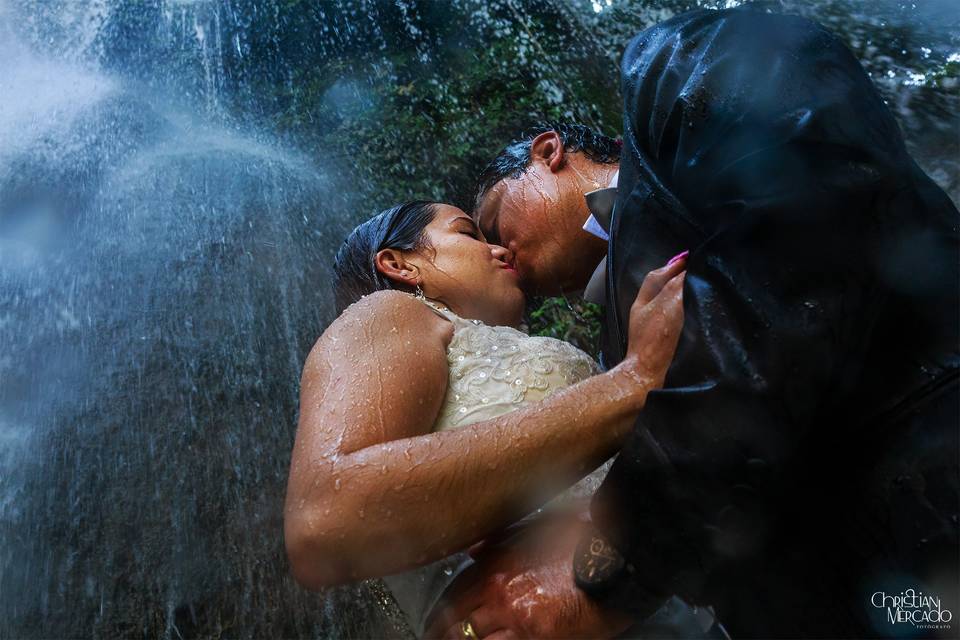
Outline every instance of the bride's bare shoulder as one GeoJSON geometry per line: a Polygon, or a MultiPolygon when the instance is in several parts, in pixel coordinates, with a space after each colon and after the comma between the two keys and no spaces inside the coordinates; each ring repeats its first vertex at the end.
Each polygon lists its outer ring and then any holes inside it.
{"type": "Polygon", "coordinates": [[[453,326],[449,321],[440,316],[410,294],[393,290],[381,290],[365,296],[345,309],[341,315],[330,325],[318,341],[318,345],[328,341],[337,342],[345,338],[351,340],[357,338],[357,348],[361,349],[378,344],[398,343],[410,345],[415,341],[418,348],[437,340],[445,348],[453,335],[453,326]]]}

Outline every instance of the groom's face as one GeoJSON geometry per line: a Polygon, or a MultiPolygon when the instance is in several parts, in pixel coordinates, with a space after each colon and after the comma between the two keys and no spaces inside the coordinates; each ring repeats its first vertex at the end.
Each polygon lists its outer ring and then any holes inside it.
{"type": "Polygon", "coordinates": [[[582,290],[606,248],[605,243],[583,231],[582,226],[589,214],[575,173],[569,170],[553,171],[546,164],[534,161],[521,177],[503,179],[487,192],[474,211],[474,217],[489,242],[507,247],[513,254],[521,285],[529,295],[558,295],[582,290]]]}

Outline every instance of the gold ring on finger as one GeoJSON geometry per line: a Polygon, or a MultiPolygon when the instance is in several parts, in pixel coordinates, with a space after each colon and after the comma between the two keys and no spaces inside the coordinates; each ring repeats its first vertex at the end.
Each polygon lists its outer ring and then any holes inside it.
{"type": "Polygon", "coordinates": [[[479,636],[473,628],[471,623],[467,620],[463,620],[460,625],[461,630],[463,637],[472,640],[479,640],[479,636]]]}

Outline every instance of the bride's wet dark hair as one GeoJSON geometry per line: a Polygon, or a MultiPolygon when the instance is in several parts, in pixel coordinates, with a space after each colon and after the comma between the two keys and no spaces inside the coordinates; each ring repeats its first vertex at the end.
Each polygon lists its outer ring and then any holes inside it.
{"type": "Polygon", "coordinates": [[[364,296],[379,290],[402,288],[378,271],[374,261],[378,252],[384,249],[413,250],[424,246],[424,229],[435,219],[438,203],[420,200],[407,202],[383,211],[356,227],[348,236],[338,251],[334,264],[335,280],[334,284],[336,306],[338,315],[348,306],[364,296]]]}

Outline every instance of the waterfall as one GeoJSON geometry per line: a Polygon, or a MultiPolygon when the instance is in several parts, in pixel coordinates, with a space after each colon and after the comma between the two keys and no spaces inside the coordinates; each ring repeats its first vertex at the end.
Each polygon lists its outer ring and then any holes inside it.
{"type": "MultiPolygon", "coordinates": [[[[363,584],[314,595],[290,579],[282,539],[282,506],[296,423],[301,367],[310,347],[333,317],[330,263],[348,229],[376,210],[414,196],[453,200],[519,126],[548,118],[575,120],[616,133],[620,128],[616,68],[622,44],[638,30],[692,6],[725,6],[725,0],[329,0],[0,0],[0,638],[241,636],[246,637],[388,637],[394,633],[363,584]]],[[[930,0],[912,8],[897,0],[878,0],[866,10],[857,0],[782,0],[769,3],[823,21],[843,36],[889,100],[921,165],[956,199],[958,188],[956,5],[949,0],[930,0]]]]}
{"type": "Polygon", "coordinates": [[[43,57],[12,37],[2,38],[0,91],[0,443],[0,637],[83,637],[225,635],[255,637],[386,635],[375,613],[346,603],[363,595],[362,587],[323,595],[307,593],[289,579],[282,538],[282,505],[296,421],[299,373],[307,351],[331,318],[330,264],[337,245],[357,218],[328,170],[281,146],[227,129],[167,101],[163,93],[69,58],[43,57]]]}

